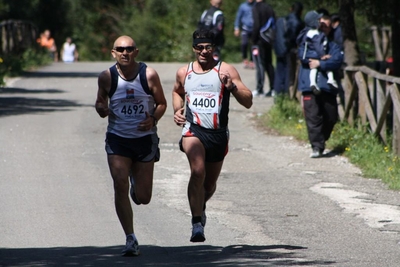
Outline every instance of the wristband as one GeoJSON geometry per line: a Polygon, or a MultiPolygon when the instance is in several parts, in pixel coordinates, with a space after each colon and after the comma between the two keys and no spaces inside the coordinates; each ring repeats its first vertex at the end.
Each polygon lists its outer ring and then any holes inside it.
{"type": "Polygon", "coordinates": [[[237,89],[236,83],[235,85],[233,82],[231,88],[227,88],[228,91],[232,93],[236,91],[237,89]]]}
{"type": "Polygon", "coordinates": [[[158,121],[155,117],[154,115],[150,115],[150,117],[152,117],[154,121],[153,126],[156,126],[158,121]]]}

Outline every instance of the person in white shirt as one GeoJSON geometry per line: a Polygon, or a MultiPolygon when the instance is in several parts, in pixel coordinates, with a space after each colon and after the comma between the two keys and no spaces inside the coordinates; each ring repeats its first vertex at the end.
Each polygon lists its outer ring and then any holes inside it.
{"type": "Polygon", "coordinates": [[[78,57],[79,55],[75,44],[73,42],[72,44],[72,39],[69,37],[67,37],[65,42],[62,47],[61,53],[63,62],[71,62],[78,61],[78,57]]]}

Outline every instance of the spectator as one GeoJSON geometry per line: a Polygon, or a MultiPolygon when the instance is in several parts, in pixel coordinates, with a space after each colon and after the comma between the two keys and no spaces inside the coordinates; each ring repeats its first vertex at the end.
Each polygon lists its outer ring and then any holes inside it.
{"type": "Polygon", "coordinates": [[[237,11],[237,12],[234,24],[234,35],[241,38],[241,52],[243,63],[245,68],[249,68],[253,69],[254,67],[253,62],[248,60],[249,48],[249,40],[250,42],[253,26],[252,9],[254,5],[254,0],[246,0],[245,2],[241,3],[237,11]]]}
{"type": "Polygon", "coordinates": [[[222,4],[223,0],[210,0],[211,7],[203,12],[198,23],[198,29],[204,29],[212,31],[216,37],[214,54],[213,55],[214,59],[220,60],[221,56],[221,50],[225,42],[224,31],[225,22],[224,21],[224,14],[220,8],[222,4]]]}
{"type": "Polygon", "coordinates": [[[72,40],[69,36],[68,38],[67,36],[66,41],[63,45],[61,51],[62,61],[65,62],[71,62],[78,61],[78,57],[79,55],[75,44],[71,42],[73,41],[72,40]]]}
{"type": "Polygon", "coordinates": [[[274,49],[276,57],[276,64],[274,88],[276,94],[287,93],[289,90],[289,86],[294,83],[295,75],[297,64],[297,46],[296,39],[299,33],[304,27],[301,17],[303,6],[300,2],[294,2],[291,7],[291,12],[285,17],[277,18],[276,27],[276,37],[274,45],[274,49]]]}
{"type": "Polygon", "coordinates": [[[274,83],[274,68],[272,64],[272,44],[265,41],[260,35],[260,30],[267,22],[271,17],[275,18],[275,14],[273,8],[264,1],[266,0],[256,0],[255,4],[252,11],[254,23],[253,26],[252,38],[253,44],[252,51],[253,59],[256,69],[256,79],[257,81],[256,90],[253,91],[253,96],[260,96],[264,95],[265,71],[267,72],[269,80],[269,84],[270,90],[265,95],[266,97],[272,96],[274,83]]]}
{"type": "Polygon", "coordinates": [[[56,63],[58,60],[58,56],[57,47],[54,40],[51,36],[51,34],[50,30],[46,29],[40,36],[37,41],[39,44],[41,46],[45,48],[49,51],[51,59],[52,58],[56,63]]]}
{"type": "Polygon", "coordinates": [[[332,13],[330,17],[331,21],[331,25],[333,30],[333,41],[334,41],[342,47],[343,50],[343,40],[341,24],[339,14],[337,13],[332,13]]]}
{"type": "MultiPolygon", "coordinates": [[[[299,36],[299,42],[305,42],[305,44],[300,43],[298,44],[304,46],[304,52],[301,59],[305,61],[309,59],[314,59],[325,60],[330,56],[326,54],[328,42],[328,39],[324,32],[320,31],[320,24],[319,20],[322,16],[322,14],[319,14],[315,11],[311,11],[306,14],[305,19],[306,28],[302,30],[299,36]],[[302,37],[305,35],[305,38],[302,37]]],[[[318,69],[314,68],[309,71],[310,77],[310,86],[314,94],[320,94],[320,89],[317,84],[318,69]]],[[[328,78],[327,84],[333,89],[337,90],[338,87],[333,75],[333,71],[326,71],[328,78]]]]}
{"type": "MultiPolygon", "coordinates": [[[[343,54],[340,46],[327,38],[326,53],[330,56],[325,60],[302,58],[306,48],[307,28],[300,33],[298,40],[299,46],[298,55],[301,60],[299,75],[298,79],[299,83],[298,89],[302,94],[302,104],[308,133],[308,137],[312,148],[311,158],[317,158],[322,156],[325,149],[326,142],[329,138],[338,119],[337,91],[332,89],[328,84],[327,72],[340,69],[343,62],[343,54]],[[317,96],[312,92],[309,78],[311,69],[319,68],[317,84],[321,92],[317,96]]],[[[306,16],[308,23],[313,23],[318,24],[318,20],[320,16],[316,11],[310,11],[306,16]],[[309,21],[312,17],[315,21],[309,21]]]]}

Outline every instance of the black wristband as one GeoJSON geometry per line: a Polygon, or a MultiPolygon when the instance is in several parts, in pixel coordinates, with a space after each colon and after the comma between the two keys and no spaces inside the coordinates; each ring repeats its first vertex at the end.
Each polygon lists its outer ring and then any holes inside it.
{"type": "Polygon", "coordinates": [[[234,92],[238,89],[237,88],[236,84],[232,83],[232,84],[231,88],[227,88],[228,91],[233,93],[234,92]]]}

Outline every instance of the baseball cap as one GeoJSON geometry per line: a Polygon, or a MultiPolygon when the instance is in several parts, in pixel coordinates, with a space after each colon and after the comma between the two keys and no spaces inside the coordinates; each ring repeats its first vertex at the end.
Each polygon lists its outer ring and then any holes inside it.
{"type": "Polygon", "coordinates": [[[307,27],[313,28],[314,29],[318,28],[319,24],[319,19],[324,15],[318,13],[314,10],[307,12],[305,16],[304,21],[307,27]]]}

